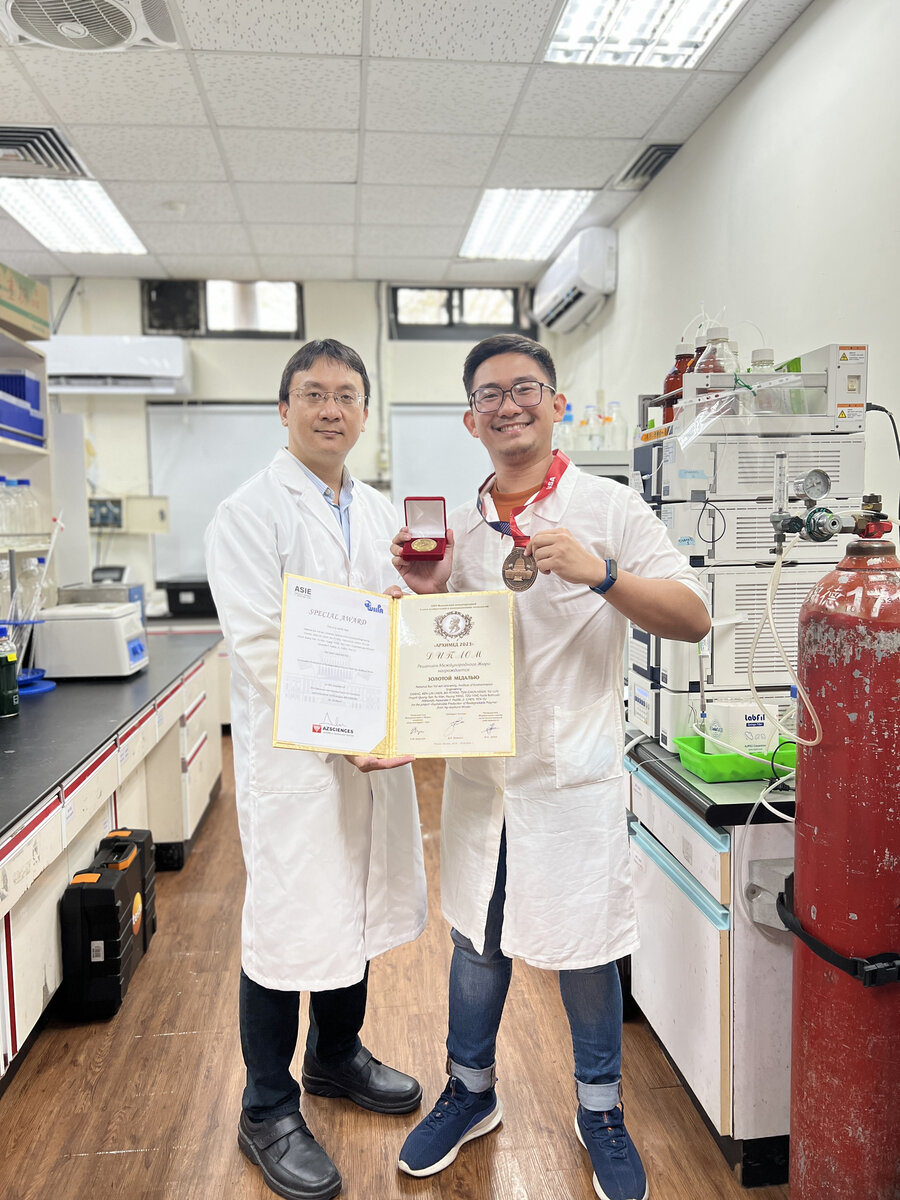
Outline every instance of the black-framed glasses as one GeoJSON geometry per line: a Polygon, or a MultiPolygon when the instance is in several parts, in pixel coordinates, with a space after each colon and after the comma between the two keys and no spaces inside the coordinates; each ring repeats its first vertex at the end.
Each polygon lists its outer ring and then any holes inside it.
{"type": "Polygon", "coordinates": [[[514,403],[521,408],[535,407],[541,403],[545,388],[553,397],[557,390],[550,385],[534,380],[521,380],[507,389],[491,385],[484,386],[474,390],[469,397],[470,402],[477,412],[484,413],[495,412],[501,408],[505,395],[510,395],[514,403]]]}
{"type": "Polygon", "coordinates": [[[329,397],[333,399],[337,405],[343,408],[352,408],[362,404],[363,397],[357,392],[350,389],[345,389],[335,392],[312,388],[304,388],[291,391],[288,395],[295,396],[303,403],[312,407],[321,407],[326,403],[329,397]]]}

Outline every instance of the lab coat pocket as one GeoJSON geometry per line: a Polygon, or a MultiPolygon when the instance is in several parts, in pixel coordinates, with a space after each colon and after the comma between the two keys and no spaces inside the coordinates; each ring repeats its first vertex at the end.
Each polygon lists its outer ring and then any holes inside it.
{"type": "Polygon", "coordinates": [[[251,693],[250,700],[251,736],[249,740],[249,775],[251,792],[258,795],[287,794],[321,792],[335,787],[335,771],[329,756],[315,752],[273,747],[272,742],[273,711],[257,696],[251,693]]]}
{"type": "Polygon", "coordinates": [[[620,718],[613,699],[602,697],[590,705],[577,711],[554,707],[554,749],[556,784],[558,788],[578,787],[622,776],[624,770],[623,759],[623,732],[620,718]]]}

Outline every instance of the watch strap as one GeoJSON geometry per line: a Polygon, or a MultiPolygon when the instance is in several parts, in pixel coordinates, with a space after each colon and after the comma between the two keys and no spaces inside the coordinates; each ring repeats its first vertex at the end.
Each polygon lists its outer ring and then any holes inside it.
{"type": "Polygon", "coordinates": [[[591,588],[592,591],[601,595],[607,592],[614,584],[617,578],[617,563],[615,559],[607,558],[606,561],[607,575],[604,581],[600,584],[591,588]]]}

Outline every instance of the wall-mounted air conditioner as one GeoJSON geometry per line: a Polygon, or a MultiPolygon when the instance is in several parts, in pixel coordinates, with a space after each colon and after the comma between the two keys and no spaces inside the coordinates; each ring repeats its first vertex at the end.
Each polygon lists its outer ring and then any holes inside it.
{"type": "Polygon", "coordinates": [[[537,283],[532,310],[538,322],[554,332],[568,333],[597,313],[616,285],[616,231],[607,228],[593,227],[579,231],[537,283]]]}
{"type": "Polygon", "coordinates": [[[58,335],[41,344],[45,351],[48,376],[48,391],[52,393],[108,393],[151,395],[188,395],[191,389],[190,351],[185,339],[168,336],[126,336],[58,335]]]}

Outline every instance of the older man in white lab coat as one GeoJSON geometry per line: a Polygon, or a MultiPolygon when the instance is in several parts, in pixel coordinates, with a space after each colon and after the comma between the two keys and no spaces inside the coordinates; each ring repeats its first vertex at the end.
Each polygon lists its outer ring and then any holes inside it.
{"type": "Polygon", "coordinates": [[[548,350],[527,338],[503,334],[476,345],[465,362],[466,429],[487,448],[494,470],[474,502],[451,514],[450,551],[439,564],[399,559],[407,529],[394,540],[394,563],[415,592],[489,590],[505,584],[515,592],[516,758],[448,760],[442,814],[442,906],[452,928],[448,1050],[449,1083],[432,1111],[410,1134],[401,1150],[399,1167],[412,1176],[428,1176],[451,1164],[463,1144],[496,1128],[502,1111],[495,1087],[495,1042],[515,957],[557,972],[572,1035],[577,1097],[575,1132],[590,1156],[595,1192],[608,1200],[644,1200],[649,1190],[639,1155],[625,1128],[620,1093],[622,999],[616,961],[638,946],[626,827],[623,753],[622,670],[626,620],[664,637],[698,641],[710,627],[704,592],[685,560],[669,543],[664,527],[632,489],[582,472],[551,448],[552,429],[566,410],[548,350]]]}
{"type": "Polygon", "coordinates": [[[280,386],[279,409],[289,442],[269,464],[220,505],[206,535],[209,579],[232,663],[231,709],[238,813],[247,880],[242,926],[240,1028],[247,1075],[238,1134],[240,1150],[260,1167],[270,1189],[291,1200],[326,1200],[341,1191],[341,1175],[308,1129],[299,1111],[300,1088],[289,1071],[298,1035],[300,991],[310,991],[310,1020],[301,1080],[306,1090],[322,1096],[345,1096],[378,1113],[408,1113],[420,1103],[422,1089],[415,1079],[380,1063],[361,1044],[369,960],[420,935],[426,920],[425,880],[415,790],[408,758],[379,761],[273,748],[272,742],[283,576],[285,572],[381,591],[399,583],[388,554],[396,519],[392,505],[377,491],[350,477],[343,462],[365,427],[370,388],[365,366],[355,351],[334,340],[310,342],[289,359],[280,386]]]}

